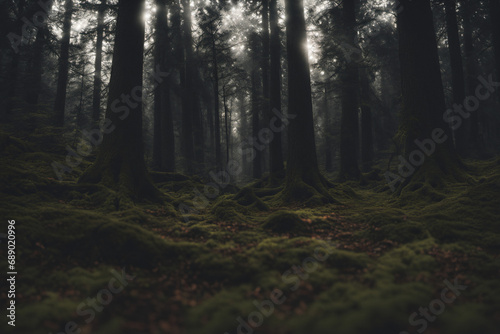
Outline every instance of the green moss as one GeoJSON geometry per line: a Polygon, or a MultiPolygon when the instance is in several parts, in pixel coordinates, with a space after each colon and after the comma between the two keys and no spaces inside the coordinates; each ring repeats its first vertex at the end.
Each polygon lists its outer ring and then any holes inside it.
{"type": "Polygon", "coordinates": [[[223,199],[219,201],[212,207],[211,212],[214,214],[215,218],[221,221],[238,222],[246,222],[247,220],[243,214],[248,214],[248,209],[236,202],[232,200],[223,199]]]}
{"type": "Polygon", "coordinates": [[[242,189],[234,196],[234,200],[239,204],[260,211],[268,211],[270,207],[257,197],[252,189],[253,188],[246,187],[242,189]]]}
{"type": "Polygon", "coordinates": [[[256,308],[252,304],[252,300],[246,296],[247,292],[252,290],[251,286],[243,285],[237,288],[228,289],[217,294],[191,310],[187,316],[188,330],[189,334],[222,333],[234,333],[238,325],[237,317],[247,318],[245,317],[256,308]]]}
{"type": "Polygon", "coordinates": [[[423,284],[416,283],[400,285],[386,285],[373,290],[357,283],[337,283],[329,290],[321,294],[313,304],[308,308],[304,316],[292,318],[290,326],[294,329],[294,333],[310,332],[319,334],[332,332],[332,327],[337,332],[351,334],[365,333],[374,334],[390,332],[396,333],[407,327],[408,315],[416,308],[426,302],[430,292],[428,287],[423,284]]]}
{"type": "Polygon", "coordinates": [[[437,264],[434,258],[428,255],[422,254],[425,250],[429,249],[435,245],[434,239],[427,239],[398,247],[390,251],[379,258],[372,272],[366,274],[366,278],[378,284],[386,284],[392,282],[409,278],[413,278],[419,275],[430,276],[430,273],[436,269],[437,264]]]}
{"type": "Polygon", "coordinates": [[[283,211],[279,211],[270,215],[264,223],[263,228],[271,231],[277,233],[307,233],[307,224],[297,215],[291,212],[283,211]]]}

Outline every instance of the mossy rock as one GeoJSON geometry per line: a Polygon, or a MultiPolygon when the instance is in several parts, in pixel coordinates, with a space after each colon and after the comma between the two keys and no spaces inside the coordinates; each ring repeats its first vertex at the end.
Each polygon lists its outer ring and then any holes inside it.
{"type": "Polygon", "coordinates": [[[263,229],[269,230],[276,233],[303,233],[308,231],[306,223],[297,215],[293,213],[286,211],[278,211],[269,216],[263,225],[263,229]]]}

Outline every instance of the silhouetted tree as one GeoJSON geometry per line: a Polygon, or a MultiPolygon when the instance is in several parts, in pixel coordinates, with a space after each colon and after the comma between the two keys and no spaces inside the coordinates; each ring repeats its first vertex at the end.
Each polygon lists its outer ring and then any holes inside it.
{"type": "Polygon", "coordinates": [[[64,6],[65,10],[62,31],[62,35],[59,58],[58,71],[57,88],[54,108],[56,117],[56,126],[62,127],[64,124],[66,99],[69,67],[69,57],[70,41],[72,22],[73,4],[73,0],[65,0],[65,4],[64,6]]]}
{"type": "Polygon", "coordinates": [[[144,0],[119,0],[111,74],[106,113],[106,120],[103,129],[102,140],[95,163],[87,169],[80,179],[80,183],[102,183],[118,191],[124,196],[139,199],[156,197],[157,191],[148,178],[144,157],[142,127],[142,94],[144,35],[144,23],[143,18],[144,0]]]}

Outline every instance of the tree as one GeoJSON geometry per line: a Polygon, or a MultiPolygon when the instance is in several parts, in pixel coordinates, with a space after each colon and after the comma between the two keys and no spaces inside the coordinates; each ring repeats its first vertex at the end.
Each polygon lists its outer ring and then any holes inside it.
{"type": "Polygon", "coordinates": [[[204,160],[204,144],[201,109],[200,108],[199,95],[197,91],[197,66],[193,48],[192,24],[190,0],[181,0],[183,11],[183,45],[185,58],[184,61],[184,73],[183,89],[184,93],[183,106],[183,138],[185,142],[185,157],[186,169],[191,172],[199,169],[204,160]],[[194,162],[198,163],[195,168],[194,162]]]}
{"type": "MultiPolygon", "coordinates": [[[[271,116],[274,110],[281,111],[281,50],[280,31],[278,19],[277,0],[269,0],[269,7],[270,33],[270,99],[269,110],[271,116]]],[[[281,132],[276,132],[269,146],[270,164],[270,177],[271,181],[284,172],[283,154],[282,145],[282,137],[281,132]]],[[[281,127],[281,119],[276,124],[277,129],[281,127]]]]}
{"type": "Polygon", "coordinates": [[[136,199],[153,198],[158,194],[148,177],[143,150],[142,119],[142,90],[143,68],[144,34],[144,23],[142,15],[145,0],[119,0],[111,74],[106,112],[106,118],[102,131],[102,140],[95,163],[87,169],[80,179],[79,183],[101,183],[118,191],[121,195],[136,199]]]}
{"type": "Polygon", "coordinates": [[[373,144],[372,121],[372,113],[370,101],[370,87],[367,67],[360,69],[360,82],[361,120],[360,119],[361,127],[361,163],[362,169],[365,173],[371,169],[373,160],[373,144]]]}
{"type": "Polygon", "coordinates": [[[285,185],[282,195],[284,201],[308,200],[313,198],[320,198],[324,201],[333,201],[327,190],[327,182],[319,172],[314,134],[314,128],[311,91],[310,71],[307,53],[304,47],[307,43],[307,38],[303,4],[303,0],[285,0],[286,12],[286,39],[288,59],[288,93],[289,117],[294,117],[288,123],[288,156],[286,172],[285,185]]]}
{"type": "MultiPolygon", "coordinates": [[[[492,33],[492,39],[493,45],[497,79],[500,78],[500,0],[490,0],[490,21],[492,33]]],[[[497,95],[500,101],[500,94],[497,95]]]]}
{"type": "Polygon", "coordinates": [[[102,81],[101,77],[102,73],[102,51],[104,35],[104,16],[105,16],[107,0],[101,0],[98,9],[97,21],[96,36],[96,50],[94,68],[94,81],[93,86],[92,109],[92,121],[97,124],[100,118],[101,114],[101,95],[102,81]]]}
{"type": "Polygon", "coordinates": [[[36,105],[38,102],[41,87],[42,75],[42,69],[44,49],[46,45],[47,41],[47,37],[48,31],[46,25],[38,29],[35,42],[33,46],[33,54],[32,54],[30,67],[31,67],[28,77],[27,98],[27,102],[31,104],[36,105]]]}
{"type": "Polygon", "coordinates": [[[333,171],[333,164],[332,147],[331,143],[333,138],[332,129],[331,112],[329,107],[328,98],[328,90],[329,82],[323,83],[324,87],[323,98],[323,102],[322,107],[324,122],[323,129],[324,127],[324,137],[325,169],[328,173],[333,171]]]}
{"type": "Polygon", "coordinates": [[[356,12],[357,0],[344,0],[342,5],[343,31],[341,42],[342,44],[344,67],[341,77],[342,85],[341,99],[342,113],[341,117],[340,160],[340,166],[339,179],[357,179],[360,175],[358,164],[359,142],[358,117],[358,91],[359,87],[357,50],[356,35],[356,12]]]}
{"type": "MultiPolygon", "coordinates": [[[[470,0],[462,0],[461,6],[462,11],[464,43],[465,63],[465,72],[466,94],[471,95],[475,94],[477,72],[476,67],[477,58],[474,45],[472,19],[473,19],[474,5],[470,0]]],[[[481,146],[479,136],[479,121],[478,112],[471,113],[469,124],[470,124],[470,135],[469,137],[473,148],[477,149],[481,146]]]]}
{"type": "MultiPolygon", "coordinates": [[[[170,100],[170,77],[166,78],[162,78],[161,82],[155,81],[154,98],[154,124],[153,147],[153,163],[154,167],[161,171],[168,172],[175,172],[175,142],[173,117],[170,100]]],[[[170,52],[170,43],[167,18],[168,14],[167,4],[165,0],[157,0],[157,5],[155,27],[154,66],[154,71],[158,71],[161,73],[169,73],[170,66],[169,62],[170,52]]]]}
{"type": "MultiPolygon", "coordinates": [[[[212,108],[208,107],[209,131],[213,140],[212,144],[215,152],[215,166],[219,171],[222,167],[221,137],[220,130],[220,107],[219,90],[220,78],[220,51],[221,47],[219,44],[223,38],[219,30],[221,22],[221,13],[215,1],[208,6],[206,6],[200,10],[200,27],[203,33],[201,41],[209,52],[206,57],[211,61],[211,73],[213,95],[212,100],[213,114],[212,108]]],[[[226,48],[226,45],[222,45],[222,49],[226,48]]]]}
{"type": "Polygon", "coordinates": [[[65,10],[63,24],[58,69],[57,89],[54,108],[56,117],[55,125],[60,127],[64,126],[65,108],[68,79],[69,65],[69,59],[70,39],[72,22],[73,0],[65,0],[65,10]]]}
{"type": "MultiPolygon", "coordinates": [[[[405,183],[424,181],[429,178],[435,180],[444,174],[454,175],[456,163],[449,125],[443,121],[443,114],[446,110],[436,39],[433,22],[430,0],[423,0],[417,1],[405,0],[400,2],[404,9],[398,12],[397,19],[397,27],[399,35],[399,53],[401,69],[402,100],[403,104],[400,127],[398,135],[399,142],[403,148],[404,157],[418,166],[422,165],[417,173],[408,176],[405,183]],[[427,157],[422,151],[422,144],[418,145],[417,141],[426,145],[427,157]],[[430,143],[431,138],[439,138],[438,142],[430,143]]],[[[437,186],[439,182],[431,182],[437,186]]]]}
{"type": "MultiPolygon", "coordinates": [[[[262,94],[261,109],[263,110],[262,115],[262,121],[267,123],[272,116],[272,112],[270,106],[270,41],[269,18],[269,0],[262,0],[261,15],[262,32],[261,35],[262,44],[261,53],[261,63],[262,85],[262,94]]],[[[265,153],[269,152],[268,147],[264,147],[265,153]]],[[[268,168],[265,164],[264,167],[265,167],[264,171],[268,168]]]]}
{"type": "MultiPolygon", "coordinates": [[[[459,36],[458,26],[456,14],[456,4],[455,0],[445,0],[446,26],[448,41],[448,47],[450,55],[450,62],[452,78],[453,102],[458,105],[462,104],[465,98],[465,82],[462,59],[459,36]]],[[[463,155],[465,154],[467,139],[467,129],[465,125],[459,127],[455,133],[455,141],[457,152],[463,155]]]]}
{"type": "MultiPolygon", "coordinates": [[[[249,38],[249,47],[251,51],[251,67],[250,71],[251,83],[251,101],[252,135],[253,138],[258,138],[258,134],[261,126],[261,103],[262,99],[261,90],[261,86],[262,80],[260,79],[259,62],[260,57],[259,52],[259,39],[257,33],[253,32],[249,38]]],[[[262,177],[262,149],[256,149],[253,159],[253,173],[252,171],[253,178],[258,179],[262,177]]]]}

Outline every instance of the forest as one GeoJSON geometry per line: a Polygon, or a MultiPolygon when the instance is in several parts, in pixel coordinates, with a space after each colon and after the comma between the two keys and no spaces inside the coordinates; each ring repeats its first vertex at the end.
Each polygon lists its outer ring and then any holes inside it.
{"type": "Polygon", "coordinates": [[[27,334],[411,334],[500,334],[500,0],[0,0],[0,250],[2,333],[27,334]]]}

